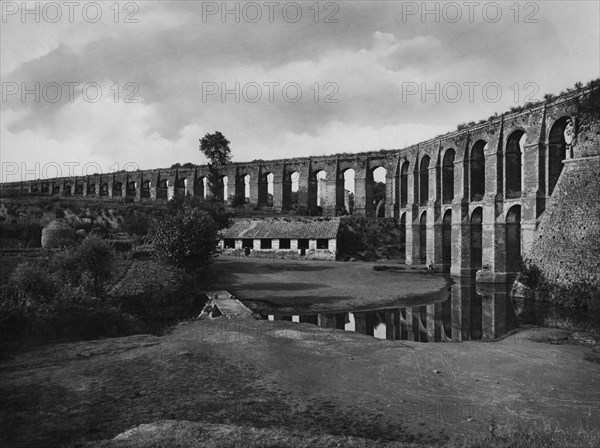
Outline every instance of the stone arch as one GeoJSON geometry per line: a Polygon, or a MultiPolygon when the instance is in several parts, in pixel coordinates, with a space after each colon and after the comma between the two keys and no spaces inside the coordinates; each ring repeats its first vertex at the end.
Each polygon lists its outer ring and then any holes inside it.
{"type": "Polygon", "coordinates": [[[454,149],[450,148],[445,151],[442,164],[442,202],[446,204],[451,203],[454,197],[454,167],[455,153],[454,149]]]}
{"type": "Polygon", "coordinates": [[[452,210],[448,209],[444,214],[442,221],[442,268],[444,272],[449,272],[451,264],[452,232],[452,210]]]}
{"type": "Polygon", "coordinates": [[[472,270],[472,275],[482,268],[482,229],[483,207],[477,207],[472,212],[470,220],[470,266],[472,270]]]}
{"type": "Polygon", "coordinates": [[[194,196],[198,196],[203,199],[206,198],[208,192],[207,183],[207,179],[204,175],[200,177],[196,178],[194,184],[194,196]]]}
{"type": "Polygon", "coordinates": [[[483,140],[478,140],[472,147],[469,160],[470,194],[470,201],[482,201],[485,194],[485,150],[488,144],[483,140]]]}
{"type": "Polygon", "coordinates": [[[160,179],[157,186],[156,195],[157,199],[167,200],[168,198],[168,188],[169,184],[167,179],[160,179]]]}
{"type": "Polygon", "coordinates": [[[245,171],[238,174],[235,184],[235,195],[244,198],[244,203],[250,203],[250,198],[251,186],[250,188],[251,180],[251,175],[245,171]]]}
{"type": "Polygon", "coordinates": [[[75,185],[75,189],[74,194],[79,196],[83,195],[84,190],[84,186],[82,183],[78,182],[76,182],[75,185]]]}
{"type": "Polygon", "coordinates": [[[271,172],[266,172],[261,174],[259,178],[258,189],[258,204],[262,206],[273,206],[273,196],[274,178],[274,174],[271,172]]]}
{"type": "Polygon", "coordinates": [[[181,197],[185,196],[186,192],[187,178],[180,178],[175,181],[175,190],[174,192],[176,197],[181,197]]]}
{"type": "Polygon", "coordinates": [[[420,264],[427,264],[427,211],[423,211],[419,219],[419,260],[420,264]]]}
{"type": "Polygon", "coordinates": [[[284,172],[283,183],[283,190],[282,194],[283,196],[282,205],[283,209],[288,210],[298,206],[299,202],[299,187],[300,173],[295,170],[285,173],[284,172]]]}
{"type": "Polygon", "coordinates": [[[87,192],[88,195],[94,195],[96,192],[96,185],[93,183],[92,183],[88,185],[87,192]]]}
{"type": "Polygon", "coordinates": [[[367,216],[373,216],[377,218],[385,217],[386,200],[387,192],[387,187],[386,183],[387,171],[385,167],[381,166],[375,166],[370,171],[369,181],[367,185],[367,197],[371,198],[369,206],[371,210],[369,212],[367,216]]]}
{"type": "Polygon", "coordinates": [[[507,272],[517,272],[520,259],[521,259],[521,205],[514,205],[508,210],[506,217],[506,252],[506,268],[507,272]]]}
{"type": "Polygon", "coordinates": [[[521,197],[522,191],[522,157],[524,144],[526,137],[525,131],[519,129],[512,132],[507,140],[504,156],[505,160],[504,167],[505,190],[504,188],[506,198],[517,198],[521,197]]]}
{"type": "Polygon", "coordinates": [[[548,140],[548,171],[547,175],[548,183],[548,196],[551,196],[562,171],[563,165],[562,161],[569,156],[567,153],[567,143],[565,137],[565,129],[569,126],[573,126],[573,119],[569,116],[563,116],[555,121],[550,130],[548,140]]]}
{"type": "Polygon", "coordinates": [[[419,167],[419,205],[426,205],[429,199],[429,170],[430,158],[428,155],[424,155],[421,160],[419,167]]]}
{"type": "Polygon", "coordinates": [[[150,198],[151,196],[151,182],[150,180],[146,180],[142,182],[141,191],[141,198],[150,198]]]}
{"type": "Polygon", "coordinates": [[[402,165],[400,173],[400,208],[406,208],[408,201],[408,173],[410,165],[409,161],[405,161],[402,165]]]}
{"type": "Polygon", "coordinates": [[[126,192],[126,196],[129,197],[134,197],[136,196],[137,184],[135,181],[131,181],[127,183],[126,192]]]}
{"type": "Polygon", "coordinates": [[[62,191],[63,196],[71,196],[72,192],[72,186],[69,184],[65,184],[62,191]]]}
{"type": "Polygon", "coordinates": [[[105,183],[101,185],[100,194],[100,196],[108,196],[109,194],[109,184],[107,183],[105,183]]]}
{"type": "Polygon", "coordinates": [[[112,194],[114,198],[116,196],[118,197],[122,196],[122,192],[123,186],[121,182],[115,182],[113,185],[113,190],[112,194]]]}
{"type": "Polygon", "coordinates": [[[406,262],[406,212],[405,212],[401,214],[399,223],[400,231],[399,244],[401,253],[400,255],[400,259],[404,259],[405,264],[406,262]]]}
{"type": "Polygon", "coordinates": [[[48,183],[42,183],[41,190],[42,193],[49,193],[50,190],[49,185],[48,183]]]}
{"type": "Polygon", "coordinates": [[[53,195],[60,194],[60,185],[54,185],[52,191],[52,193],[53,195]]]}
{"type": "Polygon", "coordinates": [[[341,173],[344,183],[344,209],[349,215],[353,214],[355,206],[355,188],[356,170],[353,168],[347,168],[341,173]]]}
{"type": "Polygon", "coordinates": [[[309,181],[309,197],[308,206],[311,211],[317,211],[317,213],[321,212],[326,204],[327,178],[327,172],[323,169],[312,172],[309,181]]]}
{"type": "Polygon", "coordinates": [[[217,191],[213,194],[216,198],[221,200],[226,203],[227,203],[229,195],[228,180],[228,176],[224,175],[219,178],[218,184],[215,187],[217,191]]]}

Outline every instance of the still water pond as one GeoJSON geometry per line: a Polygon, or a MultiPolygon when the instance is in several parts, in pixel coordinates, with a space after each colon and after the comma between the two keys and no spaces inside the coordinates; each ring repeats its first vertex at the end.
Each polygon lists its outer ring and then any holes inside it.
{"type": "Polygon", "coordinates": [[[449,290],[447,299],[428,302],[409,307],[389,307],[373,309],[357,309],[315,314],[299,314],[285,313],[264,315],[270,320],[286,320],[294,322],[314,324],[324,328],[339,329],[356,332],[381,339],[426,342],[456,342],[472,340],[493,340],[501,337],[525,323],[560,327],[575,330],[599,332],[597,320],[595,326],[593,316],[574,314],[566,310],[512,298],[511,293],[512,284],[478,284],[471,280],[455,279],[449,290]]]}

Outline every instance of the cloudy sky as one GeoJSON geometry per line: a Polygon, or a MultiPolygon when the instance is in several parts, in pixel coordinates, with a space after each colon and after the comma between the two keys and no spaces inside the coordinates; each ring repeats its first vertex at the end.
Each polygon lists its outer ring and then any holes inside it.
{"type": "Polygon", "coordinates": [[[454,129],[458,123],[477,121],[526,101],[542,99],[545,93],[558,93],[578,81],[585,83],[600,76],[600,14],[598,1],[490,2],[429,2],[425,16],[421,2],[260,2],[136,1],[113,6],[114,2],[28,3],[29,13],[17,2],[2,1],[1,60],[2,94],[1,146],[2,182],[76,173],[133,168],[167,167],[178,162],[205,163],[198,149],[198,139],[218,129],[230,140],[234,161],[240,161],[400,148],[454,129]]]}

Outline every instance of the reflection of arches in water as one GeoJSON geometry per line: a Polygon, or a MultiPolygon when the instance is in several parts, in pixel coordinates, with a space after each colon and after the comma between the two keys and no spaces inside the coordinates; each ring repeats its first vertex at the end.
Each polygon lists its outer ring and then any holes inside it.
{"type": "Polygon", "coordinates": [[[470,323],[471,321],[470,330],[470,340],[478,340],[482,339],[483,332],[482,331],[483,319],[482,310],[482,299],[481,295],[477,294],[475,287],[476,287],[474,281],[470,288],[470,323]]]}
{"type": "Polygon", "coordinates": [[[442,302],[441,307],[441,325],[442,341],[452,341],[452,313],[451,300],[449,299],[442,302]]]}
{"type": "Polygon", "coordinates": [[[509,209],[506,219],[506,266],[507,272],[517,272],[521,254],[521,230],[520,226],[521,216],[521,209],[520,205],[515,205],[509,209]]]}

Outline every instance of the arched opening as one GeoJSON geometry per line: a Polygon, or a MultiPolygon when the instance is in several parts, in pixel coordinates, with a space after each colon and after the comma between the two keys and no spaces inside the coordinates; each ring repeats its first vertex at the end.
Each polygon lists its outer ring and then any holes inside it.
{"type": "Polygon", "coordinates": [[[526,137],[525,133],[521,130],[517,130],[510,135],[507,141],[505,155],[505,198],[518,198],[521,196],[522,188],[522,152],[526,137]]]}
{"type": "Polygon", "coordinates": [[[408,178],[409,162],[405,161],[401,167],[400,182],[400,207],[404,209],[407,205],[408,199],[408,178]]]}
{"type": "Polygon", "coordinates": [[[421,160],[419,171],[419,205],[427,205],[429,198],[429,166],[430,158],[426,154],[421,160]]]}
{"type": "Polygon", "coordinates": [[[88,195],[92,195],[96,193],[96,188],[95,184],[89,184],[88,186],[87,193],[88,195]]]}
{"type": "Polygon", "coordinates": [[[100,196],[108,196],[109,194],[109,188],[108,183],[103,183],[105,184],[102,184],[100,192],[100,196]]]}
{"type": "Polygon", "coordinates": [[[64,186],[63,191],[63,196],[70,196],[72,193],[72,189],[71,185],[68,185],[68,184],[64,186]]]}
{"type": "Polygon", "coordinates": [[[194,183],[194,196],[198,196],[202,198],[206,198],[208,189],[207,188],[207,178],[203,176],[196,179],[194,183]]]}
{"type": "Polygon", "coordinates": [[[274,177],[273,173],[268,172],[263,174],[262,174],[259,180],[258,196],[258,201],[259,205],[264,206],[273,206],[273,185],[274,177]]]}
{"type": "Polygon", "coordinates": [[[420,264],[426,264],[427,262],[427,212],[425,211],[420,215],[419,228],[419,260],[420,264]]]}
{"type": "Polygon", "coordinates": [[[381,167],[378,167],[372,170],[372,177],[373,181],[372,186],[372,192],[373,196],[372,206],[374,211],[373,216],[380,218],[385,217],[386,199],[387,192],[386,189],[386,178],[387,172],[385,168],[381,167]]]}
{"type": "Polygon", "coordinates": [[[186,192],[187,179],[185,178],[181,178],[176,181],[175,186],[175,196],[177,197],[181,197],[185,196],[186,192]]]}
{"type": "Polygon", "coordinates": [[[448,149],[445,153],[443,158],[442,169],[442,201],[446,204],[451,203],[454,197],[454,167],[455,151],[452,149],[448,149]]]}
{"type": "Polygon", "coordinates": [[[406,261],[406,213],[403,213],[401,216],[399,225],[400,229],[399,245],[400,249],[400,259],[402,260],[403,259],[405,263],[406,261]]]}
{"type": "Polygon", "coordinates": [[[52,194],[55,195],[60,193],[60,187],[59,185],[55,185],[52,190],[52,194]]]}
{"type": "Polygon", "coordinates": [[[517,272],[521,254],[521,227],[520,223],[521,219],[521,209],[520,205],[515,205],[509,209],[506,218],[506,268],[507,272],[517,272]]]}
{"type": "Polygon", "coordinates": [[[292,172],[284,173],[283,184],[283,190],[282,207],[286,210],[297,209],[299,201],[298,195],[299,187],[299,182],[300,176],[298,172],[294,171],[292,172]]]}
{"type": "Polygon", "coordinates": [[[126,192],[126,196],[129,197],[135,197],[136,193],[137,185],[135,181],[132,181],[127,184],[126,192]]]}
{"type": "Polygon", "coordinates": [[[452,234],[452,210],[447,210],[444,215],[442,221],[442,256],[443,272],[450,272],[451,260],[452,234]]]}
{"type": "Polygon", "coordinates": [[[228,194],[228,176],[222,176],[220,180],[220,184],[217,188],[221,190],[221,192],[220,199],[224,202],[226,203],[228,199],[229,195],[228,194]]]}
{"type": "Polygon", "coordinates": [[[562,161],[567,157],[567,143],[565,137],[565,130],[573,125],[571,117],[560,117],[553,125],[549,133],[548,152],[548,196],[551,196],[562,171],[563,165],[562,161]]]}
{"type": "Polygon", "coordinates": [[[115,182],[113,186],[113,197],[121,197],[122,195],[122,189],[123,187],[121,182],[115,182]]]}
{"type": "Polygon", "coordinates": [[[316,206],[323,208],[326,202],[326,189],[327,191],[326,184],[327,180],[325,171],[321,170],[321,171],[317,172],[315,176],[316,180],[316,206]]]}
{"type": "Polygon", "coordinates": [[[474,145],[471,151],[471,156],[469,160],[470,188],[470,197],[471,201],[482,201],[485,193],[485,159],[484,152],[487,147],[487,143],[482,140],[478,140],[474,145]]]}
{"type": "Polygon", "coordinates": [[[141,193],[141,198],[150,198],[151,196],[151,182],[150,180],[146,180],[142,182],[141,193]]]}
{"type": "Polygon", "coordinates": [[[473,212],[471,216],[470,249],[470,257],[472,273],[473,277],[475,275],[476,271],[482,269],[482,214],[483,210],[481,207],[477,207],[473,212]]]}
{"type": "Polygon", "coordinates": [[[158,183],[156,195],[157,199],[165,200],[168,199],[168,180],[166,179],[161,179],[158,183]]]}
{"type": "Polygon", "coordinates": [[[49,193],[50,189],[49,188],[49,184],[45,183],[43,183],[41,188],[41,192],[44,193],[49,193]]]}
{"type": "Polygon", "coordinates": [[[355,197],[355,170],[351,168],[343,171],[344,189],[344,208],[346,212],[350,215],[352,215],[354,211],[355,197]]]}
{"type": "Polygon", "coordinates": [[[247,174],[242,177],[242,182],[244,190],[244,202],[249,204],[250,200],[250,184],[251,178],[249,174],[247,174]]]}

